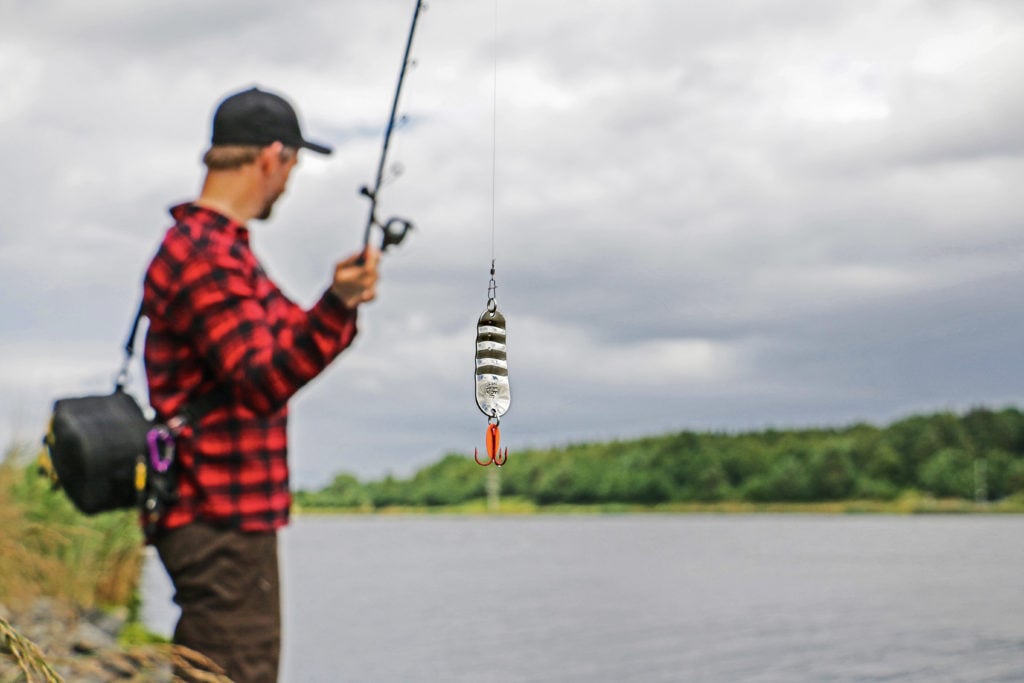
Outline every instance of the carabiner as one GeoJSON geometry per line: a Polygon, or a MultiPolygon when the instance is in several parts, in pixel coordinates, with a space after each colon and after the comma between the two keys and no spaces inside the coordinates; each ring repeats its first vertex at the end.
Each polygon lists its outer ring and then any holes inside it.
{"type": "Polygon", "coordinates": [[[174,460],[175,450],[175,444],[173,435],[166,427],[156,426],[147,432],[147,439],[149,462],[154,471],[162,474],[169,470],[174,460]]]}

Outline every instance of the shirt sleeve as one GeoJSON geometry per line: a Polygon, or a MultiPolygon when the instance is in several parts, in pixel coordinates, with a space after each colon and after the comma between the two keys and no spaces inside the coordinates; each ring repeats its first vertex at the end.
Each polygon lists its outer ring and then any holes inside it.
{"type": "Polygon", "coordinates": [[[297,391],[316,376],[351,343],[356,333],[356,311],[345,306],[329,289],[312,308],[306,311],[289,300],[259,272],[254,260],[250,264],[232,248],[201,255],[190,261],[182,274],[179,292],[168,314],[181,334],[191,341],[219,382],[231,389],[237,401],[259,414],[270,414],[282,408],[297,391]],[[268,306],[277,307],[274,325],[268,306]]]}

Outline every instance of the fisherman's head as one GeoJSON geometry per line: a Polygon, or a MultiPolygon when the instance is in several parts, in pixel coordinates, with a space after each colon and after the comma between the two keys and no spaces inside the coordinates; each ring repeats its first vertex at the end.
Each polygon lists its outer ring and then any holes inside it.
{"type": "Polygon", "coordinates": [[[211,146],[204,155],[203,162],[210,173],[228,173],[251,170],[255,182],[259,182],[265,206],[256,217],[262,219],[268,218],[276,201],[285,191],[291,170],[297,162],[298,149],[308,149],[321,154],[330,154],[332,148],[307,140],[303,137],[295,109],[281,96],[253,87],[226,97],[218,106],[213,116],[211,146]]]}

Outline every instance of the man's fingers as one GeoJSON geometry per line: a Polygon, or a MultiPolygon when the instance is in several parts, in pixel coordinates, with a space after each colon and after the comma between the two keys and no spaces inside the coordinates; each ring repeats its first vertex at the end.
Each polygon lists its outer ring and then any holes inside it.
{"type": "Polygon", "coordinates": [[[373,247],[367,247],[361,255],[360,255],[365,266],[370,269],[376,269],[380,258],[380,250],[373,247]]]}
{"type": "Polygon", "coordinates": [[[347,304],[353,305],[370,301],[376,297],[376,285],[378,278],[377,268],[380,257],[380,250],[370,247],[361,252],[353,255],[337,264],[335,274],[333,289],[347,304]]]}

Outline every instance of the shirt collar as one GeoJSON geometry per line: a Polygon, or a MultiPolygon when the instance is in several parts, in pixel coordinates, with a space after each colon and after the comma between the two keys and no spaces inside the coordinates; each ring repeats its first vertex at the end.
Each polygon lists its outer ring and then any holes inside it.
{"type": "Polygon", "coordinates": [[[246,226],[223,214],[211,208],[199,205],[193,202],[186,202],[173,206],[169,212],[176,222],[181,222],[187,219],[199,222],[205,228],[220,231],[235,238],[248,242],[249,232],[246,226]]]}

